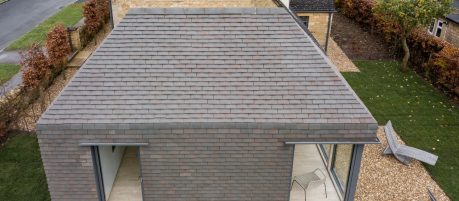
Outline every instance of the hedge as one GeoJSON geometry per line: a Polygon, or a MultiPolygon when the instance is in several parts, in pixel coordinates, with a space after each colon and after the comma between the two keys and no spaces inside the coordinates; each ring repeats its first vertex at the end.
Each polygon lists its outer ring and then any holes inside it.
{"type": "MultiPolygon", "coordinates": [[[[17,92],[9,94],[0,98],[0,148],[8,138],[8,132],[17,128],[19,117],[24,115],[28,107],[36,101],[44,102],[43,92],[52,85],[55,78],[62,73],[66,66],[65,61],[70,51],[68,32],[62,25],[56,25],[48,34],[46,42],[47,50],[47,54],[45,54],[42,48],[37,45],[33,45],[21,55],[23,69],[24,73],[23,85],[17,92]]],[[[85,25],[83,25],[83,45],[85,46],[93,39],[96,34],[109,20],[108,0],[91,0],[86,2],[84,9],[85,19],[85,25]],[[101,14],[94,14],[95,11],[101,14]]]]}
{"type": "MultiPolygon", "coordinates": [[[[454,46],[439,38],[429,35],[425,29],[419,28],[410,35],[407,41],[411,54],[409,62],[409,66],[421,76],[429,80],[436,87],[450,95],[457,98],[459,97],[459,48],[454,46]]],[[[369,27],[375,33],[379,33],[384,39],[386,43],[397,48],[401,51],[399,36],[399,29],[398,25],[387,22],[373,12],[373,9],[377,2],[374,0],[336,0],[336,7],[346,16],[354,20],[365,27],[369,27]]]]}

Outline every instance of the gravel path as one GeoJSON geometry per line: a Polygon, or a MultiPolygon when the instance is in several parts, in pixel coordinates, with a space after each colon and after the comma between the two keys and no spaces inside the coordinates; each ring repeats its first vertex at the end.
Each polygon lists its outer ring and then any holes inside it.
{"type": "Polygon", "coordinates": [[[328,54],[327,54],[333,64],[335,64],[339,70],[339,71],[344,72],[360,72],[360,71],[355,65],[347,56],[334,40],[331,38],[329,38],[328,54]]]}
{"type": "MultiPolygon", "coordinates": [[[[421,162],[414,161],[407,167],[390,155],[382,155],[384,148],[388,145],[384,134],[383,127],[378,128],[378,137],[381,141],[381,144],[366,145],[364,149],[360,175],[355,199],[357,201],[377,201],[381,200],[388,201],[410,200],[415,201],[425,201],[430,200],[427,191],[427,187],[431,190],[435,196],[440,201],[448,201],[450,200],[443,191],[433,179],[424,167],[421,162]]],[[[398,137],[400,143],[405,144],[398,137]]]]}

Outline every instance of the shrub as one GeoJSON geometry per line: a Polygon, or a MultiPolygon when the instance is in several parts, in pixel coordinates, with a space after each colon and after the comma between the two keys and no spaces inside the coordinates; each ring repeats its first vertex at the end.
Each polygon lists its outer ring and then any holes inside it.
{"type": "Polygon", "coordinates": [[[99,30],[102,25],[108,21],[110,15],[109,6],[109,1],[107,0],[87,0],[83,8],[84,8],[83,14],[85,18],[86,31],[90,34],[95,34],[99,30]]]}
{"type": "Polygon", "coordinates": [[[98,13],[98,5],[97,0],[87,0],[84,5],[83,8],[84,9],[83,13],[85,20],[84,19],[85,25],[85,27],[90,34],[94,34],[98,31],[101,24],[100,15],[101,15],[99,11],[98,13]]]}
{"type": "Polygon", "coordinates": [[[0,146],[7,138],[7,127],[5,122],[1,121],[0,122],[0,146]]]}
{"type": "Polygon", "coordinates": [[[48,33],[46,43],[46,47],[48,55],[50,61],[57,66],[62,66],[66,61],[68,55],[71,51],[71,49],[69,41],[68,33],[64,25],[60,24],[58,25],[57,25],[48,33]]]}
{"type": "Polygon", "coordinates": [[[23,84],[26,89],[33,89],[37,87],[44,77],[50,73],[51,65],[48,59],[45,55],[41,47],[37,44],[33,44],[30,48],[24,52],[21,52],[21,62],[20,62],[23,73],[23,84]]]}
{"type": "Polygon", "coordinates": [[[444,48],[438,53],[434,53],[428,63],[424,65],[423,71],[424,71],[426,76],[437,86],[446,91],[452,94],[459,95],[459,48],[453,46],[447,43],[444,48]]]}
{"type": "Polygon", "coordinates": [[[97,3],[98,10],[100,14],[100,19],[103,23],[108,22],[110,15],[109,5],[109,1],[107,0],[98,0],[97,3]]]}
{"type": "MultiPolygon", "coordinates": [[[[454,96],[459,96],[459,61],[459,48],[453,46],[441,39],[429,35],[425,29],[419,28],[411,33],[407,39],[408,45],[412,51],[409,61],[409,67],[413,69],[420,75],[428,79],[438,88],[454,96]]],[[[371,0],[338,0],[336,3],[337,8],[346,16],[354,20],[365,27],[369,27],[375,33],[377,33],[384,38],[386,43],[399,49],[400,52],[401,47],[398,43],[400,35],[400,27],[396,24],[385,21],[383,17],[376,15],[373,11],[377,1],[371,0]]]]}

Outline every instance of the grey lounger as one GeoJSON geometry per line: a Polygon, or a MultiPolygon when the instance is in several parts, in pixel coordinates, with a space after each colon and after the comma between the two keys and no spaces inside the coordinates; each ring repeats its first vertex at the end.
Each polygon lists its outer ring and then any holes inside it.
{"type": "Polygon", "coordinates": [[[422,150],[404,145],[398,143],[395,134],[395,132],[392,126],[391,121],[389,121],[384,128],[385,133],[389,146],[385,149],[383,153],[387,155],[388,154],[393,154],[398,160],[407,165],[414,159],[418,160],[431,165],[435,165],[438,158],[438,156],[422,150]]]}

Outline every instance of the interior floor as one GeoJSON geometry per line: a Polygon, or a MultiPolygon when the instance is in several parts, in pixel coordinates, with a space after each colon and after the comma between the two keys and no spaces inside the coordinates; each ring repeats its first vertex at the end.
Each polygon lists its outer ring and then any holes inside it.
{"type": "Polygon", "coordinates": [[[306,190],[306,200],[304,190],[298,184],[294,183],[291,190],[290,195],[290,201],[323,201],[321,200],[330,201],[341,201],[336,191],[328,173],[322,159],[318,149],[316,145],[295,145],[294,162],[293,167],[292,178],[294,176],[301,175],[306,173],[311,172],[318,168],[324,172],[326,176],[326,187],[327,197],[325,194],[325,189],[323,185],[310,189],[306,190]]]}
{"type": "Polygon", "coordinates": [[[138,147],[127,147],[124,154],[111,192],[109,196],[108,201],[142,201],[142,196],[140,174],[140,169],[138,155],[137,156],[138,151],[138,147]]]}

